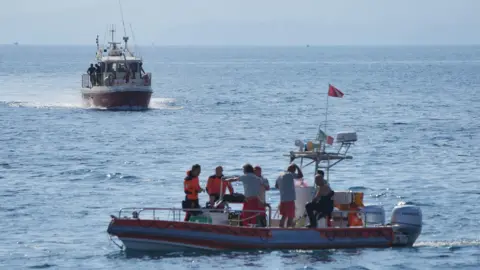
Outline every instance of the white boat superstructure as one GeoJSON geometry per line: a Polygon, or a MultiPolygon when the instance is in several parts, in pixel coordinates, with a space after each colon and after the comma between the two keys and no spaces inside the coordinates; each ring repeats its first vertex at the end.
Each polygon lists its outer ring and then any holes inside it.
{"type": "Polygon", "coordinates": [[[115,41],[115,28],[113,24],[110,30],[111,36],[111,40],[106,48],[100,47],[98,35],[96,40],[97,48],[95,64],[92,62],[86,73],[82,75],[82,97],[85,105],[93,107],[98,107],[110,109],[148,109],[152,92],[152,74],[144,72],[143,65],[143,59],[135,55],[130,49],[128,45],[129,36],[123,36],[124,45],[115,41]]]}

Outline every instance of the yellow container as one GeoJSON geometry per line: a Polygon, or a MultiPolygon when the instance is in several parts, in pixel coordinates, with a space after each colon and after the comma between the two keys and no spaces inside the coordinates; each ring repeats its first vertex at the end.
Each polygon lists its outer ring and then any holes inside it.
{"type": "Polygon", "coordinates": [[[353,200],[354,204],[358,206],[358,207],[362,207],[364,206],[363,201],[363,194],[364,196],[363,192],[353,192],[353,200]]]}

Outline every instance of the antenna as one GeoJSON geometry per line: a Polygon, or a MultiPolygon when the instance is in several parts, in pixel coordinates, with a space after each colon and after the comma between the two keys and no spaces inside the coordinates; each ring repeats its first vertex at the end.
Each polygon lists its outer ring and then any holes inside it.
{"type": "Polygon", "coordinates": [[[114,26],[112,23],[111,28],[109,31],[111,32],[112,38],[112,42],[115,42],[114,38],[115,28],[115,24],[114,26]]]}
{"type": "Polygon", "coordinates": [[[129,23],[131,31],[134,44],[134,49],[136,53],[138,51],[137,44],[135,38],[135,36],[133,30],[131,22],[130,25],[129,23]]]}
{"type": "Polygon", "coordinates": [[[123,11],[121,3],[121,0],[119,0],[119,6],[121,15],[122,21],[124,32],[124,34],[125,38],[127,34],[126,35],[126,30],[124,20],[123,11]]]}
{"type": "Polygon", "coordinates": [[[123,39],[125,43],[125,48],[124,48],[127,52],[128,50],[128,44],[127,46],[128,41],[128,37],[126,31],[125,23],[124,20],[123,11],[121,3],[121,0],[117,1],[119,2],[119,6],[122,20],[123,29],[124,31],[124,35],[123,39]]]}

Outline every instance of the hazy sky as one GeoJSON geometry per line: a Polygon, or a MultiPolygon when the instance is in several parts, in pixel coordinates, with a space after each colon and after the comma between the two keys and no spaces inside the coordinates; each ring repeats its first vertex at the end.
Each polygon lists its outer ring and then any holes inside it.
{"type": "MultiPolygon", "coordinates": [[[[128,32],[131,22],[137,44],[174,45],[351,45],[398,44],[480,44],[480,0],[283,0],[121,0],[128,32]]],[[[108,24],[117,24],[119,40],[123,32],[118,0],[0,0],[0,44],[10,44],[17,41],[21,44],[94,44],[97,33],[103,41],[108,24]]]]}

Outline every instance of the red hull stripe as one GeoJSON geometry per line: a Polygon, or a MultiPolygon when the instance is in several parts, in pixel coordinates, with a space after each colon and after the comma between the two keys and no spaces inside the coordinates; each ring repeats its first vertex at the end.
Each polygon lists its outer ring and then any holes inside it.
{"type": "Polygon", "coordinates": [[[86,93],[82,94],[84,102],[92,106],[107,108],[135,107],[148,108],[150,100],[152,93],[148,91],[117,91],[119,92],[95,93],[86,93]]]}
{"type": "Polygon", "coordinates": [[[271,230],[266,228],[256,228],[240,227],[221,225],[212,225],[199,223],[183,222],[176,222],[156,220],[134,220],[118,219],[114,221],[113,226],[122,226],[141,227],[148,228],[171,229],[183,230],[201,232],[220,234],[232,235],[236,236],[261,238],[266,239],[271,238],[271,230]]]}
{"type": "Polygon", "coordinates": [[[149,240],[166,242],[196,246],[206,248],[221,250],[237,250],[242,249],[246,250],[253,249],[302,249],[306,250],[321,249],[359,248],[371,248],[388,247],[392,246],[385,242],[381,242],[365,244],[357,244],[349,242],[339,243],[298,244],[291,243],[285,244],[272,244],[265,243],[264,245],[260,244],[247,244],[231,242],[223,242],[208,240],[187,239],[175,237],[165,236],[160,237],[156,236],[149,236],[133,233],[122,233],[117,235],[120,239],[125,238],[140,240],[149,240]]]}
{"type": "MultiPolygon", "coordinates": [[[[312,229],[300,228],[289,229],[277,228],[260,228],[238,227],[223,225],[216,225],[197,223],[154,220],[116,219],[111,226],[117,227],[133,227],[167,229],[201,232],[244,237],[250,237],[266,239],[272,239],[272,232],[280,230],[291,232],[297,231],[298,233],[312,229]]],[[[394,237],[393,231],[391,227],[386,227],[374,228],[324,228],[314,229],[321,235],[319,236],[330,240],[335,239],[349,238],[353,239],[357,238],[385,238],[391,245],[393,241],[394,237]]]]}

